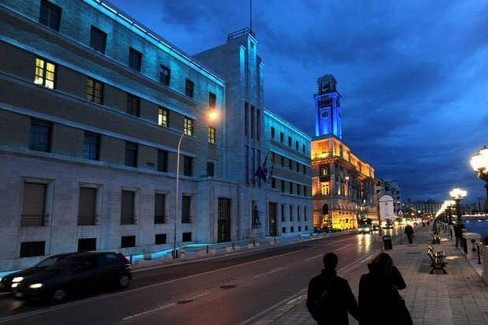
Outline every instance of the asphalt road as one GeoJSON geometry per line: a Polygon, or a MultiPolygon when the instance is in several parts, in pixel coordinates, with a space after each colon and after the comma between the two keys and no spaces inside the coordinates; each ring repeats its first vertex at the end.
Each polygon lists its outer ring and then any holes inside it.
{"type": "MultiPolygon", "coordinates": [[[[322,267],[322,257],[326,252],[333,251],[339,256],[339,269],[354,267],[378,251],[383,243],[377,235],[346,234],[342,236],[332,237],[246,252],[235,255],[135,271],[131,285],[127,290],[103,292],[85,297],[79,297],[60,305],[26,303],[5,295],[0,296],[0,324],[176,324],[236,324],[251,323],[263,313],[277,305],[285,303],[306,287],[310,278],[319,273],[322,267]]],[[[394,229],[393,234],[399,233],[399,229],[394,229]]]]}

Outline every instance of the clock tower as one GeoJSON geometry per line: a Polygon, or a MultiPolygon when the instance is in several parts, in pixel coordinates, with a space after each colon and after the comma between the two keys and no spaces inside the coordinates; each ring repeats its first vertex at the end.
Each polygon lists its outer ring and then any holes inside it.
{"type": "Polygon", "coordinates": [[[326,75],[317,79],[318,88],[318,93],[314,95],[316,126],[315,136],[318,137],[333,135],[340,139],[342,138],[342,132],[341,111],[340,104],[341,96],[336,88],[337,82],[333,76],[334,75],[326,75]]]}

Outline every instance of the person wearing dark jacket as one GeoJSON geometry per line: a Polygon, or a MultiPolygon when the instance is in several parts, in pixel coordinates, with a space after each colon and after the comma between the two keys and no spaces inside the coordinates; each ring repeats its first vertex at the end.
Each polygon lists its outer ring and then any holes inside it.
{"type": "Polygon", "coordinates": [[[405,227],[404,231],[407,236],[410,245],[411,243],[412,245],[414,235],[414,231],[413,227],[409,224],[408,223],[405,227]]]}
{"type": "Polygon", "coordinates": [[[338,262],[338,258],[336,254],[332,253],[326,253],[323,258],[323,262],[324,268],[320,275],[315,276],[310,282],[308,288],[308,293],[306,305],[313,318],[317,321],[317,324],[324,324],[345,325],[349,324],[348,312],[355,318],[358,319],[357,302],[346,279],[337,276],[336,269],[338,262]],[[324,301],[323,294],[325,290],[327,293],[327,299],[324,301]]]}
{"type": "Polygon", "coordinates": [[[408,310],[405,306],[403,298],[399,295],[398,290],[406,289],[406,284],[399,270],[393,264],[391,257],[387,253],[382,253],[373,259],[372,263],[368,264],[369,273],[362,275],[360,279],[358,299],[359,321],[359,325],[384,325],[388,324],[403,325],[411,325],[412,321],[408,310]]]}

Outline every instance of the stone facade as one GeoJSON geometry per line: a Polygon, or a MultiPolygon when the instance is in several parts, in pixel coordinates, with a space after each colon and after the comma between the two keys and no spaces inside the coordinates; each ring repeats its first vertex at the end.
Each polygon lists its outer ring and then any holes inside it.
{"type": "Polygon", "coordinates": [[[0,269],[15,269],[31,265],[48,255],[81,249],[118,250],[128,254],[149,253],[191,243],[212,243],[281,234],[283,226],[286,232],[310,231],[311,226],[311,192],[284,193],[272,187],[271,178],[262,181],[256,174],[273,146],[265,127],[269,118],[290,130],[290,135],[306,147],[308,151],[293,154],[293,159],[309,170],[306,174],[280,174],[281,180],[310,187],[309,138],[290,124],[265,110],[262,103],[263,89],[262,63],[257,53],[257,41],[249,31],[236,34],[221,46],[191,57],[107,3],[89,0],[70,1],[6,0],[0,6],[2,36],[0,46],[2,61],[0,75],[0,170],[1,190],[0,203],[4,208],[0,220],[0,269]],[[280,226],[270,223],[269,214],[273,213],[273,220],[281,220],[276,207],[286,204],[301,212],[301,218],[280,226]],[[220,118],[211,121],[208,114],[216,111],[220,118]],[[253,219],[257,211],[259,227],[253,219]],[[40,13],[49,13],[48,19],[40,13]]]}

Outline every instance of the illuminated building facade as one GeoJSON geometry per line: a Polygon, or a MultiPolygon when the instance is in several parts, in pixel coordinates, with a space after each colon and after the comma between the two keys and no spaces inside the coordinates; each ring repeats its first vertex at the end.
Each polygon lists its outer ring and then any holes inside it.
{"type": "Polygon", "coordinates": [[[318,93],[314,95],[316,118],[316,137],[312,139],[312,186],[314,227],[331,226],[338,229],[355,229],[361,221],[369,219],[373,221],[378,219],[374,169],[371,165],[358,158],[342,140],[341,110],[340,103],[341,97],[336,88],[337,83],[333,76],[327,75],[318,79],[318,93]]]}
{"type": "Polygon", "coordinates": [[[284,226],[287,233],[309,231],[312,226],[310,188],[310,140],[284,120],[278,120],[306,150],[299,153],[284,147],[277,149],[264,125],[275,123],[276,116],[267,113],[262,104],[263,86],[262,62],[257,53],[257,42],[249,30],[231,35],[226,43],[192,58],[111,5],[97,0],[57,1],[37,0],[5,0],[0,5],[1,50],[0,93],[0,180],[2,184],[0,227],[0,270],[21,268],[33,264],[48,255],[77,250],[119,250],[126,254],[150,253],[192,243],[216,243],[281,234],[284,226]],[[290,157],[307,167],[307,174],[276,172],[276,178],[306,186],[308,177],[308,190],[299,194],[284,193],[272,187],[271,177],[261,178],[257,171],[272,148],[281,155],[290,157]],[[280,207],[286,203],[301,212],[301,220],[270,226],[269,216],[275,213],[274,220],[281,220],[280,207]],[[176,197],[176,173],[179,168],[179,191],[176,197]],[[219,118],[211,120],[208,113],[219,112],[219,118]]]}

